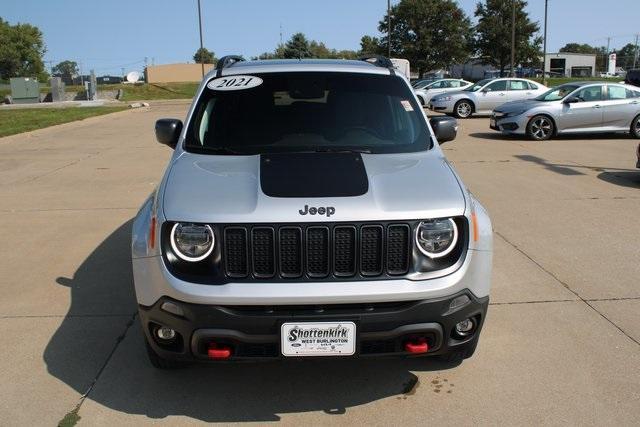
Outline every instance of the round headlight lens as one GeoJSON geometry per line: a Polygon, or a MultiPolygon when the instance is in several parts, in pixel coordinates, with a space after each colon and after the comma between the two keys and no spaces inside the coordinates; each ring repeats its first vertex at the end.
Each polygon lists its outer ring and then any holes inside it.
{"type": "Polygon", "coordinates": [[[177,256],[185,261],[194,262],[202,260],[211,254],[214,247],[214,235],[210,226],[206,225],[190,223],[176,223],[171,230],[170,240],[172,248],[177,256]]]}
{"type": "Polygon", "coordinates": [[[449,218],[443,219],[434,219],[421,222],[416,229],[416,242],[421,252],[429,258],[437,258],[445,256],[451,252],[455,246],[458,236],[457,226],[453,220],[449,218]]]}

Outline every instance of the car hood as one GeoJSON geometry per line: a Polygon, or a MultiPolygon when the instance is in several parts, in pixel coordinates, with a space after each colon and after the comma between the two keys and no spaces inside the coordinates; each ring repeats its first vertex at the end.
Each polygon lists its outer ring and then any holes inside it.
{"type": "Polygon", "coordinates": [[[494,111],[498,113],[510,113],[518,111],[526,111],[533,108],[540,106],[542,103],[542,101],[533,100],[532,98],[528,100],[511,101],[498,106],[494,111]]]}
{"type": "MultiPolygon", "coordinates": [[[[264,155],[246,156],[220,156],[184,153],[177,157],[167,175],[162,196],[163,212],[166,220],[218,223],[301,222],[383,220],[414,219],[463,215],[465,208],[465,196],[456,176],[448,163],[439,150],[435,149],[426,152],[394,154],[349,154],[362,164],[351,180],[346,178],[353,170],[340,171],[327,168],[321,174],[314,170],[314,175],[292,180],[287,178],[289,171],[277,156],[272,160],[264,155]],[[279,166],[269,173],[262,169],[270,168],[269,164],[279,166]],[[313,196],[303,195],[307,187],[313,196]],[[352,190],[354,195],[346,196],[352,190]]],[[[313,153],[313,163],[335,160],[321,157],[330,153],[313,153]]],[[[300,173],[299,168],[291,174],[300,173]]]]}

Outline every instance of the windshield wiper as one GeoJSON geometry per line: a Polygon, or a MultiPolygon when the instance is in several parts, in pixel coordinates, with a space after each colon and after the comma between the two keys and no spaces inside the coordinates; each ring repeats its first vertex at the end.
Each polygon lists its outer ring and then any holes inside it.
{"type": "Polygon", "coordinates": [[[370,154],[373,152],[369,149],[365,148],[343,148],[321,147],[317,147],[315,152],[320,153],[326,152],[327,153],[361,153],[370,154]]]}

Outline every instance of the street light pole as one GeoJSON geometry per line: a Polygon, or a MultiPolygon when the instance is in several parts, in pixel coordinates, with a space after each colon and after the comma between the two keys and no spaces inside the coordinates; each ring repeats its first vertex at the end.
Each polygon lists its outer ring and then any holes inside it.
{"type": "Polygon", "coordinates": [[[201,4],[200,0],[197,0],[198,8],[199,31],[200,43],[200,57],[201,69],[202,77],[204,77],[204,67],[203,46],[202,24],[201,13],[201,4]]]}
{"type": "Polygon", "coordinates": [[[391,0],[387,0],[388,11],[387,12],[388,35],[388,56],[390,59],[391,55],[391,0]]]}
{"type": "Polygon", "coordinates": [[[512,0],[512,23],[511,46],[511,76],[513,77],[517,76],[515,74],[515,27],[516,5],[516,0],[512,0]]]}
{"type": "Polygon", "coordinates": [[[547,85],[546,74],[547,70],[546,69],[546,65],[547,43],[547,28],[548,6],[548,0],[545,0],[545,4],[544,25],[544,31],[543,54],[543,68],[542,66],[543,72],[543,78],[542,82],[545,86],[547,85]]]}

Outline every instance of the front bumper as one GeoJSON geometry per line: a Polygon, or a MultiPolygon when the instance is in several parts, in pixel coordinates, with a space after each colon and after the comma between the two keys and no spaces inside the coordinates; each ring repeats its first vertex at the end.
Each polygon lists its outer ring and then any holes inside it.
{"type": "Polygon", "coordinates": [[[228,360],[282,359],[280,347],[280,326],[286,322],[353,321],[356,325],[356,355],[347,357],[384,356],[404,356],[411,355],[403,349],[406,341],[417,337],[427,339],[429,351],[420,355],[442,355],[463,350],[471,350],[466,354],[471,354],[477,343],[485,318],[490,297],[478,298],[467,289],[447,297],[437,299],[384,303],[316,305],[294,306],[226,306],[183,303],[169,298],[162,298],[151,307],[139,306],[139,313],[144,332],[151,347],[161,358],[183,361],[208,361],[207,348],[210,343],[223,344],[231,349],[231,356],[228,360]],[[467,318],[473,318],[477,326],[472,334],[464,338],[456,337],[453,332],[455,324],[467,318]],[[168,343],[161,343],[152,332],[159,326],[170,327],[177,332],[176,338],[168,343]],[[180,316],[162,310],[161,305],[169,300],[183,309],[184,315],[180,316]],[[452,310],[450,306],[452,300],[463,295],[469,296],[469,302],[452,310]]]}
{"type": "Polygon", "coordinates": [[[453,107],[452,103],[448,101],[446,102],[438,102],[430,101],[429,104],[429,109],[440,112],[447,113],[452,113],[453,111],[453,107]]]}
{"type": "Polygon", "coordinates": [[[524,135],[526,132],[526,118],[524,115],[508,117],[497,117],[494,113],[490,118],[490,129],[498,131],[507,134],[511,134],[524,135]]]}

